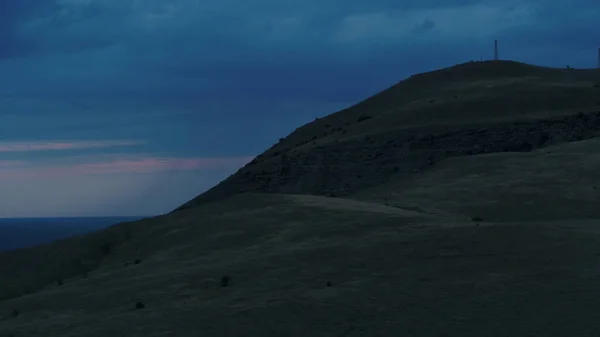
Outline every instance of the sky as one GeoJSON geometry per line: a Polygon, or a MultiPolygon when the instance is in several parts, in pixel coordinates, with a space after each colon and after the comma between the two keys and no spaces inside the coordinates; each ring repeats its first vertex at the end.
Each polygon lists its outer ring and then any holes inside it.
{"type": "Polygon", "coordinates": [[[493,56],[493,40],[498,38],[501,58],[548,66],[586,68],[595,67],[600,38],[600,3],[596,0],[545,1],[403,0],[26,0],[0,0],[0,217],[43,217],[152,215],[167,212],[218,183],[300,125],[349,106],[413,74],[493,56]]]}

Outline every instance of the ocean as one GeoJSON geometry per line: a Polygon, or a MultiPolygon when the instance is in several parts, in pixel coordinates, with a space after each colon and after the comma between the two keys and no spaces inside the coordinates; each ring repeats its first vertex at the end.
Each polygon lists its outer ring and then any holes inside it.
{"type": "Polygon", "coordinates": [[[12,250],[51,242],[60,239],[99,230],[124,221],[134,221],[145,217],[140,216],[138,217],[78,217],[56,218],[0,218],[0,251],[12,250]]]}

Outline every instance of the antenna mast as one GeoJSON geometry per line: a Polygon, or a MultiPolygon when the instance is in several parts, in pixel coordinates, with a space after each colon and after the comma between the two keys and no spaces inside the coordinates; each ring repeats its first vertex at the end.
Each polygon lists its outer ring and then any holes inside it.
{"type": "Polygon", "coordinates": [[[494,42],[494,60],[497,61],[499,60],[498,49],[498,42],[496,39],[494,42]]]}

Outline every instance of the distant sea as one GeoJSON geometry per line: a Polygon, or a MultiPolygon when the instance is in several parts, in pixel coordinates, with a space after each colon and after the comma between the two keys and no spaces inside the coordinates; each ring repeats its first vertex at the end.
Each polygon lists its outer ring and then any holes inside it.
{"type": "Polygon", "coordinates": [[[56,218],[0,218],[0,251],[12,250],[51,242],[60,239],[99,230],[121,222],[132,221],[145,218],[140,216],[138,217],[78,217],[56,218]]]}

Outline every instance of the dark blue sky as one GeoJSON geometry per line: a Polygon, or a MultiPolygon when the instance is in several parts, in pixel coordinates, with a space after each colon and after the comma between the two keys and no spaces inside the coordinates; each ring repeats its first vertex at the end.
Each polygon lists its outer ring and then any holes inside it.
{"type": "Polygon", "coordinates": [[[357,102],[412,74],[492,56],[494,38],[500,41],[500,58],[551,66],[594,67],[600,40],[600,3],[596,0],[546,1],[499,1],[297,0],[25,0],[0,2],[0,217],[27,216],[66,216],[155,214],[168,211],[221,180],[299,125],[357,102]]]}

